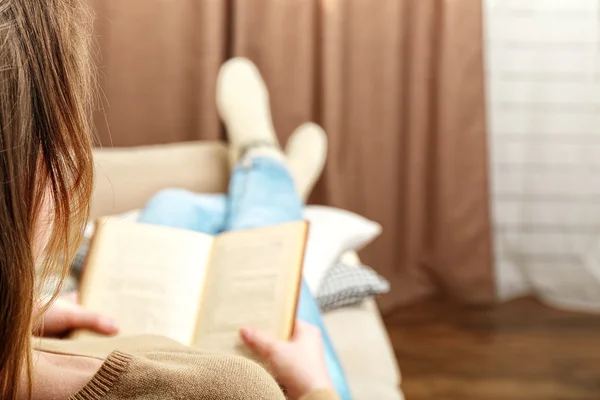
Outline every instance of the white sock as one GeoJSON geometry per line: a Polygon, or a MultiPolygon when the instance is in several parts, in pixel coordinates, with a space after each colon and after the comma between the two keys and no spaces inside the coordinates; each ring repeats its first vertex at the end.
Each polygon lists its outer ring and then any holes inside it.
{"type": "Polygon", "coordinates": [[[285,153],[287,157],[288,165],[299,194],[305,202],[308,198],[312,190],[320,177],[324,168],[327,156],[327,151],[328,147],[326,134],[321,127],[313,123],[306,123],[299,127],[292,135],[287,143],[285,153]]]}
{"type": "Polygon", "coordinates": [[[269,98],[266,86],[256,66],[246,59],[240,58],[234,58],[225,63],[219,73],[217,84],[217,107],[220,115],[226,127],[230,145],[231,161],[236,162],[240,152],[247,146],[253,143],[262,143],[269,144],[276,148],[280,148],[278,140],[273,126],[269,103],[269,98]]]}

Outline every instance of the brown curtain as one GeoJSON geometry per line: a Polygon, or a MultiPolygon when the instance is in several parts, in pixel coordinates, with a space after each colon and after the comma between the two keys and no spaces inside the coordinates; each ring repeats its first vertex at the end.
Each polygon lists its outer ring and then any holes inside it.
{"type": "Polygon", "coordinates": [[[362,259],[392,281],[392,293],[380,300],[384,309],[440,292],[470,303],[490,303],[494,298],[488,194],[483,55],[482,6],[479,0],[193,0],[92,0],[98,13],[97,31],[100,37],[102,85],[108,105],[97,117],[100,139],[103,145],[125,146],[224,137],[214,106],[215,77],[222,62],[230,56],[245,56],[256,62],[270,89],[275,125],[283,142],[300,123],[311,120],[321,123],[328,133],[331,147],[326,172],[311,201],[349,209],[382,223],[385,234],[362,253],[362,259]]]}

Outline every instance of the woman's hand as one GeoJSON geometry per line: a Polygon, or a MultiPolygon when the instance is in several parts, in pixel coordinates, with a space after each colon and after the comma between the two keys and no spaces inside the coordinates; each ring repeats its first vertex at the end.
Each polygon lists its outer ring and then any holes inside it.
{"type": "Polygon", "coordinates": [[[107,317],[102,316],[90,311],[86,310],[77,304],[77,294],[73,293],[58,298],[46,312],[43,317],[42,334],[47,337],[63,337],[73,330],[81,329],[90,330],[100,334],[111,335],[118,333],[118,327],[115,321],[107,317]]]}
{"type": "Polygon", "coordinates": [[[247,347],[270,364],[272,370],[278,381],[284,388],[292,400],[296,400],[317,389],[333,389],[333,385],[329,377],[325,361],[323,344],[320,330],[316,327],[301,321],[297,321],[295,330],[290,341],[277,341],[257,331],[250,329],[241,330],[241,336],[247,347]]]}

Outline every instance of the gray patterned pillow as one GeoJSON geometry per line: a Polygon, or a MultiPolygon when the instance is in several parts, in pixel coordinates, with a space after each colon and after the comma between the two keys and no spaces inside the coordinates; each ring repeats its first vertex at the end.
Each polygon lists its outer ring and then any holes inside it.
{"type": "Polygon", "coordinates": [[[358,304],[367,298],[389,292],[390,288],[389,282],[382,277],[369,267],[362,265],[349,265],[339,262],[330,268],[319,289],[316,299],[322,311],[330,311],[335,309],[358,304]]]}

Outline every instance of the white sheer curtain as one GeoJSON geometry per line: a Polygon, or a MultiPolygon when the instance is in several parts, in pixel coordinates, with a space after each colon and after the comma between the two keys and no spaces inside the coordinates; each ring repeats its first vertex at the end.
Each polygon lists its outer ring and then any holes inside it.
{"type": "Polygon", "coordinates": [[[503,301],[532,291],[546,303],[562,307],[600,312],[600,9],[598,0],[486,0],[486,24],[489,126],[492,169],[493,216],[495,239],[495,265],[499,296],[503,301]]]}

